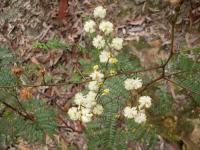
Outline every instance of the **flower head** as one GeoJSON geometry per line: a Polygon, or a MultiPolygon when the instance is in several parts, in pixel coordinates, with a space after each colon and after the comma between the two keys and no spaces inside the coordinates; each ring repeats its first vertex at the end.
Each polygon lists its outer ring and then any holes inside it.
{"type": "Polygon", "coordinates": [[[99,88],[98,83],[97,81],[92,81],[90,82],[89,82],[88,86],[89,90],[94,91],[98,91],[99,88]]]}
{"type": "Polygon", "coordinates": [[[94,33],[95,32],[95,28],[96,24],[93,20],[88,20],[90,21],[85,22],[84,27],[84,31],[88,33],[94,33]]]}
{"type": "Polygon", "coordinates": [[[147,108],[151,107],[151,99],[152,101],[151,97],[147,96],[141,96],[139,99],[139,108],[146,107],[147,108]]]}
{"type": "Polygon", "coordinates": [[[129,119],[134,118],[137,114],[137,112],[136,107],[132,107],[132,108],[128,106],[124,108],[123,113],[125,117],[129,119]]]}
{"type": "Polygon", "coordinates": [[[82,93],[77,93],[75,96],[74,100],[75,104],[80,105],[82,105],[83,101],[84,103],[85,97],[82,93]]]}
{"type": "Polygon", "coordinates": [[[91,109],[86,108],[82,108],[81,111],[82,116],[81,117],[82,122],[87,123],[91,121],[92,119],[93,114],[91,113],[91,109]]]}
{"type": "Polygon", "coordinates": [[[138,78],[134,79],[129,79],[131,78],[127,79],[124,81],[124,85],[127,90],[131,90],[136,89],[134,90],[141,88],[142,86],[142,80],[138,78]]]}
{"type": "Polygon", "coordinates": [[[96,105],[97,101],[96,103],[96,95],[98,94],[92,91],[90,91],[86,96],[86,98],[83,104],[84,107],[89,108],[90,108],[96,105]]]}
{"type": "Polygon", "coordinates": [[[103,77],[104,79],[104,74],[99,71],[96,70],[90,74],[90,76],[92,79],[93,80],[100,81],[98,82],[102,81],[103,77]]]}
{"type": "Polygon", "coordinates": [[[80,119],[81,115],[81,113],[78,109],[77,107],[72,107],[68,110],[68,114],[70,118],[70,119],[75,120],[76,120],[80,119]]]}
{"type": "Polygon", "coordinates": [[[117,38],[119,37],[115,38],[112,40],[111,47],[117,50],[121,50],[123,47],[123,39],[121,38],[117,38]]]}
{"type": "Polygon", "coordinates": [[[99,6],[95,8],[93,14],[96,19],[98,17],[103,19],[104,17],[105,19],[106,13],[106,9],[101,6],[99,6]]]}
{"type": "Polygon", "coordinates": [[[107,21],[102,21],[99,26],[99,29],[107,35],[113,32],[113,24],[111,22],[107,21]]]}
{"type": "Polygon", "coordinates": [[[136,116],[134,118],[135,122],[139,124],[146,122],[146,114],[143,112],[138,112],[136,116]]]}
{"type": "Polygon", "coordinates": [[[92,43],[94,47],[98,49],[102,49],[105,45],[105,41],[102,36],[98,35],[93,39],[92,43]]]}
{"type": "Polygon", "coordinates": [[[99,56],[101,64],[102,63],[107,63],[110,57],[111,57],[111,53],[105,50],[101,52],[99,56]]]}
{"type": "Polygon", "coordinates": [[[93,113],[97,115],[101,115],[103,113],[103,109],[104,110],[102,105],[98,104],[93,108],[93,113]]]}
{"type": "Polygon", "coordinates": [[[89,101],[95,101],[95,99],[97,95],[97,93],[93,91],[89,91],[86,97],[89,101]]]}

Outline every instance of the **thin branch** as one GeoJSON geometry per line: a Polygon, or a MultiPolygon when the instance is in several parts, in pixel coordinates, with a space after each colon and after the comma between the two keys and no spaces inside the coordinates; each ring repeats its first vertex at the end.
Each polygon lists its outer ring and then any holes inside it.
{"type": "Polygon", "coordinates": [[[174,49],[175,35],[175,30],[176,24],[179,14],[179,13],[181,6],[182,2],[178,7],[177,5],[177,9],[176,7],[174,18],[172,18],[172,22],[171,25],[172,23],[171,32],[171,43],[170,54],[168,58],[165,63],[164,63],[162,67],[163,69],[163,76],[165,76],[165,72],[167,64],[169,63],[172,58],[174,54],[174,49]]]}
{"type": "Polygon", "coordinates": [[[23,117],[27,120],[29,120],[34,121],[34,117],[33,116],[29,114],[29,115],[23,113],[9,104],[3,101],[0,101],[2,104],[9,108],[13,111],[19,115],[23,117]]]}
{"type": "Polygon", "coordinates": [[[138,93],[139,94],[141,94],[142,93],[150,87],[152,86],[159,81],[164,79],[168,77],[174,76],[175,75],[180,74],[186,71],[180,71],[178,72],[173,73],[166,75],[162,75],[155,79],[150,82],[143,87],[138,93]]]}
{"type": "Polygon", "coordinates": [[[86,80],[85,76],[84,75],[76,65],[74,65],[75,68],[78,72],[81,77],[85,80],[86,80]]]}
{"type": "Polygon", "coordinates": [[[66,127],[72,130],[69,131],[77,132],[74,128],[70,127],[68,123],[65,121],[61,115],[56,116],[59,117],[57,118],[61,120],[59,121],[63,121],[62,122],[65,126],[66,127]]]}
{"type": "Polygon", "coordinates": [[[109,78],[115,76],[125,75],[129,75],[133,74],[146,72],[160,69],[162,68],[162,64],[161,66],[158,66],[145,69],[133,71],[133,70],[122,72],[118,72],[114,75],[106,77],[109,78]]]}
{"type": "MultiPolygon", "coordinates": [[[[45,84],[32,84],[22,85],[24,84],[18,85],[4,86],[0,86],[0,88],[8,88],[23,87],[35,87],[50,86],[50,87],[55,86],[63,86],[73,84],[82,84],[87,83],[93,81],[92,79],[85,79],[87,80],[79,81],[80,82],[69,81],[61,83],[57,83],[45,84]]],[[[106,79],[111,78],[116,76],[125,75],[129,75],[139,73],[146,72],[154,70],[157,70],[162,68],[162,66],[156,66],[158,67],[154,67],[146,69],[133,71],[131,70],[124,72],[119,72],[114,75],[109,75],[104,78],[106,79]]]]}
{"type": "Polygon", "coordinates": [[[143,88],[137,93],[139,94],[143,93],[143,92],[156,83],[164,78],[164,76],[160,75],[162,76],[160,76],[152,81],[145,85],[144,88],[143,88]]]}
{"type": "Polygon", "coordinates": [[[138,93],[140,94],[150,87],[154,84],[163,79],[167,77],[167,76],[171,76],[176,74],[178,73],[173,74],[175,73],[166,76],[165,71],[166,73],[166,67],[168,63],[169,63],[172,58],[174,54],[174,49],[175,33],[175,28],[176,24],[180,9],[181,5],[181,3],[176,9],[176,13],[172,21],[171,36],[171,45],[170,54],[168,58],[165,63],[161,66],[159,67],[163,69],[162,75],[150,82],[143,87],[138,93]]]}
{"type": "Polygon", "coordinates": [[[177,86],[185,90],[195,94],[198,95],[200,95],[200,93],[193,91],[185,87],[174,81],[170,79],[165,77],[164,79],[167,81],[168,81],[177,86]]]}
{"type": "Polygon", "coordinates": [[[87,80],[86,80],[78,82],[68,81],[69,82],[58,83],[44,84],[31,84],[23,85],[25,84],[18,85],[4,86],[0,86],[0,88],[8,88],[23,87],[37,87],[48,86],[52,86],[50,87],[55,86],[63,86],[71,84],[81,84],[86,83],[91,81],[93,80],[89,79],[87,80]]]}
{"type": "Polygon", "coordinates": [[[26,115],[29,116],[30,115],[25,108],[24,108],[19,99],[18,96],[15,96],[16,100],[18,104],[26,115]]]}

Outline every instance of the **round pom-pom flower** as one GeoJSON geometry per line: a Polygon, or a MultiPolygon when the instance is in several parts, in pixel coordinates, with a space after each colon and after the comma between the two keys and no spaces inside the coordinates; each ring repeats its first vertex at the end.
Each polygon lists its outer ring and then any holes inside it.
{"type": "Polygon", "coordinates": [[[99,88],[98,83],[97,81],[92,81],[90,82],[89,82],[88,86],[89,90],[94,91],[98,91],[99,88]]]}
{"type": "Polygon", "coordinates": [[[95,32],[95,28],[96,24],[93,20],[88,20],[90,21],[85,22],[84,27],[84,31],[88,33],[94,33],[95,32]]]}
{"type": "Polygon", "coordinates": [[[99,71],[96,70],[90,74],[90,78],[91,76],[92,80],[95,80],[101,82],[103,80],[104,76],[104,74],[99,71]]]}
{"type": "Polygon", "coordinates": [[[96,99],[97,93],[96,93],[93,91],[89,91],[87,95],[86,94],[86,98],[83,104],[84,107],[89,108],[90,108],[96,105],[97,101],[96,103],[96,99]]]}
{"type": "Polygon", "coordinates": [[[81,112],[79,111],[77,107],[72,107],[68,110],[68,114],[71,120],[76,120],[80,119],[81,115],[81,112]]]}
{"type": "Polygon", "coordinates": [[[139,124],[146,122],[146,114],[143,112],[138,112],[136,116],[134,118],[135,122],[139,124]]]}
{"type": "Polygon", "coordinates": [[[98,35],[93,39],[92,43],[95,48],[100,49],[104,48],[105,44],[105,41],[102,36],[98,35]]]}
{"type": "Polygon", "coordinates": [[[110,57],[111,57],[111,53],[105,50],[101,52],[99,56],[100,62],[103,63],[107,63],[110,57]]]}
{"type": "Polygon", "coordinates": [[[105,18],[106,14],[106,9],[101,6],[99,6],[95,8],[93,14],[95,18],[99,18],[98,17],[102,19],[105,18]]]}
{"type": "Polygon", "coordinates": [[[129,119],[134,118],[137,114],[137,112],[136,107],[132,107],[132,108],[128,106],[124,108],[123,113],[124,116],[129,119]]]}
{"type": "Polygon", "coordinates": [[[93,113],[97,115],[101,115],[103,113],[103,109],[104,110],[102,105],[98,104],[93,108],[93,113]]]}
{"type": "Polygon", "coordinates": [[[107,35],[113,32],[113,24],[111,22],[107,21],[102,21],[99,26],[99,29],[107,35]]]}
{"type": "Polygon", "coordinates": [[[123,47],[123,39],[121,38],[117,38],[119,37],[115,38],[112,40],[111,47],[117,50],[121,50],[123,47]]]}
{"type": "Polygon", "coordinates": [[[147,96],[141,96],[139,99],[139,108],[146,107],[146,108],[150,108],[152,103],[151,102],[152,98],[151,100],[151,97],[147,96]]]}
{"type": "Polygon", "coordinates": [[[81,113],[82,114],[81,118],[82,122],[87,123],[91,121],[92,119],[93,114],[91,113],[91,109],[86,108],[82,108],[81,113]]]}
{"type": "Polygon", "coordinates": [[[141,88],[142,86],[142,80],[138,78],[134,79],[130,78],[128,80],[127,78],[124,82],[125,89],[130,90],[136,89],[134,90],[141,88]]]}
{"type": "Polygon", "coordinates": [[[77,93],[75,96],[74,100],[75,104],[80,105],[82,105],[85,99],[85,96],[81,93],[77,93]]]}

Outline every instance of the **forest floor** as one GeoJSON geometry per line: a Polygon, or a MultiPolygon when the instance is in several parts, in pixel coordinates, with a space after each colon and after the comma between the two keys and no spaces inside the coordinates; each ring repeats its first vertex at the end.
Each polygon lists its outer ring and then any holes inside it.
{"type": "MultiPolygon", "coordinates": [[[[34,81],[34,69],[34,65],[39,65],[42,69],[45,68],[46,76],[46,80],[50,80],[55,82],[66,81],[72,78],[75,72],[80,71],[79,64],[80,57],[87,58],[83,55],[79,56],[76,44],[85,44],[85,40],[83,30],[83,22],[86,17],[91,14],[92,10],[98,5],[102,5],[107,7],[109,19],[113,21],[116,28],[116,33],[125,39],[126,49],[135,55],[139,56],[142,66],[145,67],[159,63],[157,60],[163,60],[168,56],[170,43],[170,30],[171,26],[170,21],[176,4],[171,4],[166,0],[104,0],[68,0],[68,4],[65,17],[59,17],[59,2],[54,0],[1,0],[0,7],[0,44],[8,46],[11,51],[17,55],[21,63],[29,67],[33,82],[42,82],[40,81],[34,81]],[[39,42],[47,42],[54,38],[60,39],[68,44],[65,48],[61,48],[49,50],[42,50],[34,47],[39,42]]],[[[177,23],[175,38],[175,50],[179,51],[186,48],[190,48],[200,44],[200,2],[193,0],[188,0],[183,3],[177,23]]],[[[55,149],[55,142],[60,142],[64,150],[67,149],[67,144],[74,143],[80,149],[86,148],[86,139],[82,131],[81,125],[68,120],[64,120],[68,127],[74,129],[74,131],[60,131],[60,135],[55,136],[55,140],[50,140],[47,136],[46,146],[42,146],[38,144],[32,145],[22,140],[17,146],[19,150],[37,150],[55,149]],[[59,137],[64,137],[65,141],[59,137]]],[[[62,87],[41,87],[34,91],[35,96],[45,99],[49,103],[56,104],[62,111],[67,112],[69,105],[69,100],[74,96],[77,91],[81,90],[83,86],[70,85],[62,87]]],[[[178,150],[178,144],[172,144],[161,137],[155,149],[158,150],[178,150]]],[[[200,137],[200,129],[195,131],[197,133],[189,140],[195,140],[200,137]]],[[[62,123],[62,116],[58,116],[58,120],[62,123]]],[[[137,150],[142,150],[138,144],[135,148],[137,150]]]]}

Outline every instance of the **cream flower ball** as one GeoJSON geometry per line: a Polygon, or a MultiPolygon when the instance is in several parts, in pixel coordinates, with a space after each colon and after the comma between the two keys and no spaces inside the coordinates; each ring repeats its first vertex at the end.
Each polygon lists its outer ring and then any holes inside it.
{"type": "Polygon", "coordinates": [[[91,122],[92,121],[92,117],[87,115],[85,115],[81,117],[81,121],[85,123],[91,122]]]}
{"type": "Polygon", "coordinates": [[[91,81],[90,83],[89,81],[88,88],[89,90],[94,91],[98,91],[99,88],[98,83],[97,81],[91,81]]]}
{"type": "Polygon", "coordinates": [[[90,108],[94,107],[97,103],[96,101],[90,101],[89,99],[85,99],[87,100],[83,103],[83,106],[86,108],[90,108]]]}
{"type": "Polygon", "coordinates": [[[106,9],[101,6],[99,6],[95,8],[93,14],[95,18],[99,18],[98,17],[102,19],[105,18],[106,14],[106,9]]]}
{"type": "Polygon", "coordinates": [[[123,39],[121,38],[117,38],[119,37],[115,38],[112,40],[111,47],[117,50],[121,50],[123,47],[123,39]]]}
{"type": "Polygon", "coordinates": [[[90,21],[85,22],[84,27],[84,31],[88,33],[94,33],[95,32],[95,28],[96,24],[93,20],[88,20],[90,21]]]}
{"type": "Polygon", "coordinates": [[[127,118],[130,119],[134,118],[137,114],[137,112],[136,107],[132,107],[132,108],[128,106],[126,107],[125,107],[123,111],[123,115],[127,118]]]}
{"type": "Polygon", "coordinates": [[[142,80],[138,78],[135,79],[129,78],[125,80],[124,83],[125,89],[130,90],[136,89],[134,90],[141,88],[142,86],[142,80]]]}
{"type": "Polygon", "coordinates": [[[97,93],[93,91],[89,91],[86,97],[86,99],[88,99],[90,101],[95,101],[95,99],[97,95],[97,93]]]}
{"type": "Polygon", "coordinates": [[[83,101],[83,106],[87,108],[91,108],[97,104],[96,99],[97,93],[93,92],[94,91],[89,91],[87,95],[86,94],[86,98],[84,102],[83,101]]]}
{"type": "Polygon", "coordinates": [[[102,36],[98,35],[95,37],[94,36],[92,43],[95,48],[100,49],[104,48],[105,44],[105,41],[102,36]]]}
{"type": "Polygon", "coordinates": [[[139,99],[139,108],[146,107],[146,108],[150,108],[152,104],[151,101],[152,100],[151,97],[147,96],[141,96],[139,99]]]}
{"type": "Polygon", "coordinates": [[[81,117],[82,122],[87,123],[91,121],[92,119],[93,114],[91,113],[91,109],[86,108],[82,108],[81,111],[82,116],[81,117]]]}
{"type": "Polygon", "coordinates": [[[95,80],[101,82],[103,80],[104,76],[104,74],[99,71],[96,70],[90,74],[90,78],[91,76],[92,80],[95,80]]]}
{"type": "Polygon", "coordinates": [[[71,120],[77,120],[81,118],[81,113],[78,109],[77,107],[72,107],[68,110],[68,114],[71,120]]]}
{"type": "Polygon", "coordinates": [[[138,112],[136,116],[134,118],[135,122],[139,124],[146,122],[147,118],[146,119],[146,114],[143,112],[138,112]]]}
{"type": "Polygon", "coordinates": [[[107,63],[110,57],[111,57],[111,53],[105,50],[101,52],[99,56],[100,62],[103,63],[107,63]]]}
{"type": "Polygon", "coordinates": [[[107,35],[113,32],[113,24],[111,22],[107,21],[102,21],[99,26],[99,29],[107,35]]]}
{"type": "Polygon", "coordinates": [[[93,113],[97,115],[101,115],[103,113],[103,109],[104,110],[102,105],[98,104],[93,108],[93,113]]]}
{"type": "Polygon", "coordinates": [[[74,100],[75,104],[80,105],[82,105],[85,99],[85,96],[81,93],[77,93],[75,96],[74,100]]]}

